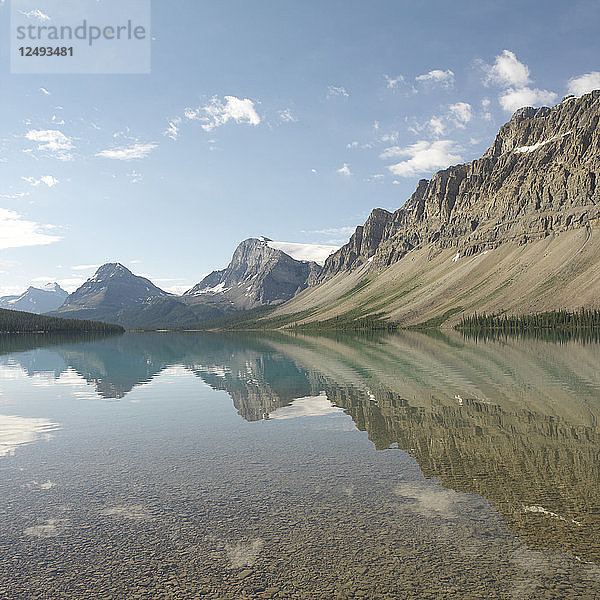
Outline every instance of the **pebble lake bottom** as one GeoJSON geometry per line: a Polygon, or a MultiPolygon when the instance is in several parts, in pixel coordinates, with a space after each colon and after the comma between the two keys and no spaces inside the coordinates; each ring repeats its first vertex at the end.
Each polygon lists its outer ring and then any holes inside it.
{"type": "Polygon", "coordinates": [[[146,599],[508,599],[595,599],[600,597],[600,369],[600,346],[575,342],[560,344],[530,340],[475,343],[458,336],[435,338],[416,333],[377,336],[135,334],[91,340],[5,337],[0,340],[0,596],[1,600],[146,599]]]}

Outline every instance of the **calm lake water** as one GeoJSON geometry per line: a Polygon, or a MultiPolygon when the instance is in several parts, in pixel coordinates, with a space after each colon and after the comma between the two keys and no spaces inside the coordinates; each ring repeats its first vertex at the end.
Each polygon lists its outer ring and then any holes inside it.
{"type": "Polygon", "coordinates": [[[0,338],[0,599],[261,599],[265,598],[302,599],[600,599],[600,345],[571,342],[560,344],[524,340],[478,343],[455,336],[435,338],[409,333],[385,336],[311,337],[300,335],[134,334],[95,340],[19,336],[0,338]]]}

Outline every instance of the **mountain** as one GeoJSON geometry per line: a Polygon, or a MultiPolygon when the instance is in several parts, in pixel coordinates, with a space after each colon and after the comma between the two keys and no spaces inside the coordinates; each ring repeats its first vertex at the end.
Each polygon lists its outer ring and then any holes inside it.
{"type": "MultiPolygon", "coordinates": [[[[297,260],[279,248],[283,248],[305,257],[312,246],[306,245],[297,245],[275,242],[265,237],[247,239],[238,245],[229,264],[225,269],[213,272],[184,294],[185,301],[192,304],[198,301],[203,302],[208,298],[225,303],[238,311],[266,305],[272,305],[284,302],[306,287],[309,281],[316,280],[322,267],[313,260],[297,260]]],[[[323,247],[312,254],[316,258],[323,256],[323,247]]],[[[330,247],[329,252],[334,249],[330,247]]]]}
{"type": "Polygon", "coordinates": [[[122,313],[134,307],[139,310],[156,300],[171,296],[153,284],[150,280],[133,274],[129,269],[118,263],[109,263],[100,267],[96,272],[93,277],[89,279],[73,293],[69,295],[59,310],[55,311],[53,315],[68,318],[103,320],[116,323],[120,323],[122,313]]]}
{"type": "Polygon", "coordinates": [[[313,260],[304,260],[304,257],[323,261],[336,247],[274,242],[266,238],[244,240],[237,248],[227,268],[210,274],[181,297],[163,291],[147,279],[136,275],[119,263],[105,264],[73,294],[69,295],[63,306],[52,315],[69,318],[102,320],[132,328],[167,328],[191,326],[204,321],[218,319],[236,311],[284,302],[317,278],[322,267],[313,260]],[[289,254],[302,258],[297,260],[289,254]]]}
{"type": "Polygon", "coordinates": [[[58,309],[63,303],[69,294],[56,283],[51,283],[42,288],[38,288],[30,286],[25,292],[20,295],[0,297],[0,308],[19,311],[24,311],[39,314],[52,311],[58,309]]]}
{"type": "Polygon", "coordinates": [[[439,171],[429,180],[421,180],[411,198],[394,213],[375,208],[363,226],[358,227],[348,243],[326,260],[323,270],[309,288],[274,313],[300,315],[306,321],[323,321],[333,317],[353,319],[375,313],[408,326],[428,321],[455,323],[462,313],[485,312],[531,313],[562,308],[600,308],[600,186],[600,90],[580,97],[568,97],[553,108],[522,108],[500,130],[491,148],[479,159],[439,171]]]}

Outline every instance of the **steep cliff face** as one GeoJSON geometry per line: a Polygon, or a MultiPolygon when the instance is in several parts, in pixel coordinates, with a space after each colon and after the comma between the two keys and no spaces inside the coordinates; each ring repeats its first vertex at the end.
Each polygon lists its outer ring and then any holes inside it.
{"type": "Polygon", "coordinates": [[[372,258],[373,266],[384,267],[399,261],[410,251],[431,244],[438,249],[455,248],[460,256],[469,256],[511,242],[522,244],[570,229],[597,226],[600,216],[600,191],[597,184],[600,173],[600,90],[578,98],[569,97],[553,108],[521,108],[500,130],[491,148],[478,160],[446,169],[435,174],[431,180],[422,180],[407,203],[392,215],[382,210],[374,210],[363,227],[359,227],[348,243],[327,260],[317,283],[321,283],[340,272],[351,270],[372,258]]]}
{"type": "Polygon", "coordinates": [[[358,228],[348,243],[327,259],[320,276],[310,283],[310,287],[276,310],[274,316],[290,315],[289,322],[300,323],[331,320],[339,324],[375,314],[406,326],[429,322],[451,328],[464,314],[500,312],[526,314],[561,309],[600,308],[600,190],[597,184],[600,176],[600,89],[579,98],[569,97],[553,108],[521,108],[500,130],[489,150],[479,159],[438,172],[429,180],[421,180],[411,198],[393,214],[380,210],[373,211],[365,225],[358,228]]]}
{"type": "Polygon", "coordinates": [[[258,239],[251,238],[242,242],[235,251],[231,261],[225,269],[213,272],[183,295],[187,302],[202,301],[208,297],[228,303],[238,309],[247,309],[265,305],[276,304],[287,300],[306,287],[309,279],[314,280],[322,268],[314,262],[296,260],[284,252],[270,247],[266,238],[258,239]]]}
{"type": "Polygon", "coordinates": [[[380,245],[393,218],[393,214],[383,209],[375,208],[363,226],[358,226],[348,243],[328,258],[322,271],[314,283],[319,283],[337,272],[350,270],[368,260],[374,255],[380,245]]]}

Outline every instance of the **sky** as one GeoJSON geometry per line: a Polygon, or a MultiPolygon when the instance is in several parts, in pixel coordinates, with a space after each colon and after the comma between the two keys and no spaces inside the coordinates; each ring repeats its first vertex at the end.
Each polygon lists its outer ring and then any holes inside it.
{"type": "MultiPolygon", "coordinates": [[[[151,2],[151,72],[143,74],[11,74],[9,42],[0,45],[0,295],[18,293],[30,286],[56,281],[71,292],[105,262],[119,262],[168,291],[181,292],[201,280],[206,273],[226,266],[237,243],[249,237],[265,236],[278,241],[342,245],[375,207],[396,210],[410,197],[418,181],[449,165],[479,158],[492,143],[499,128],[519,106],[554,105],[570,93],[578,95],[600,87],[600,1],[565,1],[366,0],[174,0],[151,2]]],[[[9,0],[0,0],[0,25],[6,33],[10,22],[9,0]]],[[[39,12],[44,16],[44,0],[38,1],[39,12]]]]}

